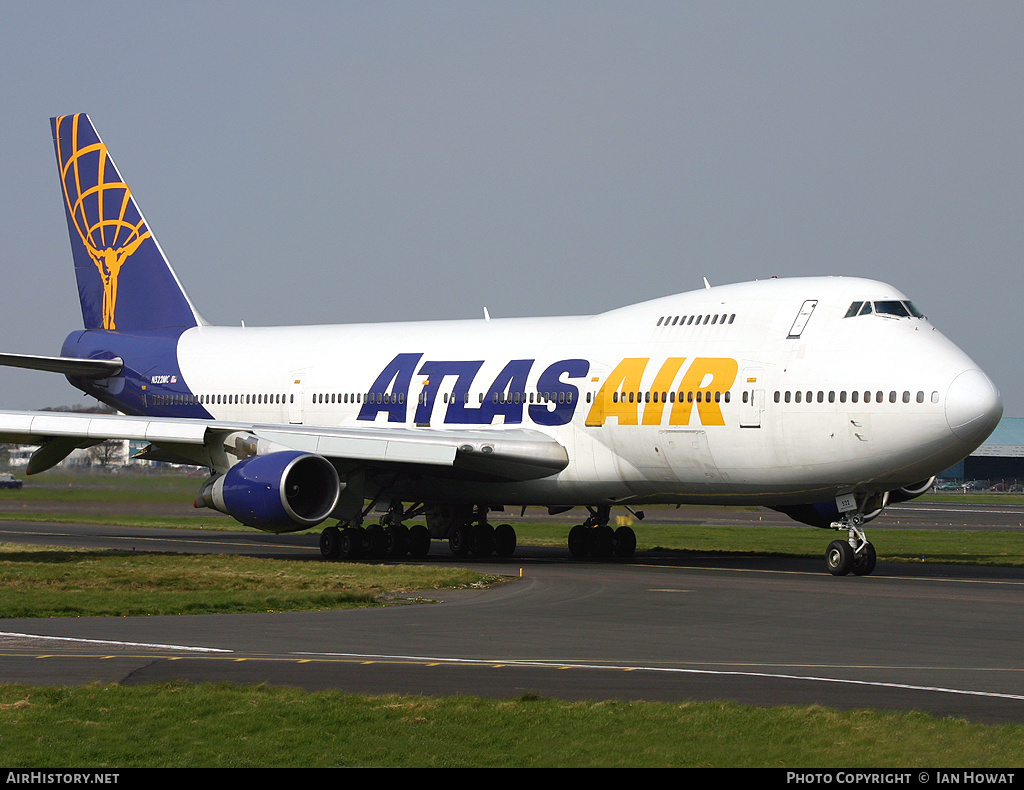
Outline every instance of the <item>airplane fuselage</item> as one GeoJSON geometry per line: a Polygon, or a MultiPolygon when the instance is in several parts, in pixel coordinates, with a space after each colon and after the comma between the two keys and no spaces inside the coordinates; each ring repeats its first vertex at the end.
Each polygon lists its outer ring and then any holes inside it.
{"type": "MultiPolygon", "coordinates": [[[[273,328],[197,326],[168,342],[165,368],[153,367],[152,338],[138,340],[145,369],[133,367],[130,342],[105,351],[125,358],[126,370],[120,382],[75,383],[130,413],[314,426],[398,426],[431,430],[459,427],[491,431],[525,428],[553,437],[568,450],[569,466],[547,478],[515,482],[448,480],[444,476],[414,475],[398,485],[402,497],[554,506],[586,503],[701,502],[785,504],[846,492],[901,488],[939,473],[970,452],[992,427],[998,393],[976,364],[923,317],[901,309],[848,316],[854,304],[909,305],[907,297],[881,282],[838,277],[770,280],[716,287],[653,300],[593,316],[387,323],[273,328]]],[[[103,341],[117,336],[94,330],[70,336],[64,354],[103,357],[103,341]]]]}

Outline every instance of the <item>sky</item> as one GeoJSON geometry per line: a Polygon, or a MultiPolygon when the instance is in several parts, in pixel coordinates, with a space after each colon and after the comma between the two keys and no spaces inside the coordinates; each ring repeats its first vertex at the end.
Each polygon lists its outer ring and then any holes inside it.
{"type": "MultiPolygon", "coordinates": [[[[976,2],[466,2],[52,2],[7,2],[0,11],[0,351],[54,355],[81,320],[48,120],[52,115],[88,112],[192,300],[210,323],[268,325],[481,317],[586,314],[704,286],[777,276],[842,275],[882,279],[905,293],[997,382],[1008,416],[1024,416],[1021,287],[1024,215],[1024,2],[976,2]]],[[[60,375],[0,368],[0,409],[90,404],[60,375]]]]}

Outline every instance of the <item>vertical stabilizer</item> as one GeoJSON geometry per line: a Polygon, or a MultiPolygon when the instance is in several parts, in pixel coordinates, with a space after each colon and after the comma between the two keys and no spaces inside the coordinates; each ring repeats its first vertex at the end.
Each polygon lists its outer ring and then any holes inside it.
{"type": "Polygon", "coordinates": [[[87,115],[83,113],[52,118],[51,124],[85,328],[124,331],[185,328],[203,323],[181,286],[136,204],[130,189],[120,175],[87,115]]]}

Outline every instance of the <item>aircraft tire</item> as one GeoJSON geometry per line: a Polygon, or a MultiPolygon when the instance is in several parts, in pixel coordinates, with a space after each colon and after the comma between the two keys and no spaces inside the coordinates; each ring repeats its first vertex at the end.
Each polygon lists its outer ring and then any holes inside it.
{"type": "Polygon", "coordinates": [[[465,556],[469,553],[470,545],[469,525],[463,524],[456,527],[451,534],[449,538],[449,547],[454,556],[461,557],[465,556]]]}
{"type": "Polygon", "coordinates": [[[875,567],[877,558],[875,549],[869,541],[866,543],[862,552],[855,557],[852,569],[852,573],[859,576],[870,575],[873,571],[875,567]]]}
{"type": "Polygon", "coordinates": [[[333,560],[338,558],[341,553],[341,531],[335,526],[329,526],[322,531],[319,540],[320,550],[324,559],[333,560]]]}
{"type": "Polygon", "coordinates": [[[830,543],[826,551],[826,563],[829,571],[832,575],[839,576],[843,576],[849,574],[853,568],[855,559],[854,551],[848,541],[837,540],[830,543]]]}
{"type": "Polygon", "coordinates": [[[358,559],[362,554],[362,550],[364,539],[362,530],[358,528],[350,527],[342,530],[340,542],[340,554],[341,558],[348,561],[358,559]]]}
{"type": "Polygon", "coordinates": [[[612,556],[614,549],[614,532],[609,526],[597,526],[590,529],[589,540],[589,549],[592,556],[602,559],[612,556]]]}
{"type": "Polygon", "coordinates": [[[493,552],[495,543],[494,532],[494,528],[489,524],[484,523],[473,525],[470,529],[470,547],[469,552],[472,557],[484,557],[488,556],[493,552]]]}
{"type": "Polygon", "coordinates": [[[588,528],[581,524],[573,527],[570,531],[568,538],[568,546],[571,557],[583,559],[587,555],[589,548],[588,528]]]}
{"type": "Polygon", "coordinates": [[[615,556],[625,559],[633,556],[637,543],[635,532],[629,526],[621,526],[614,531],[614,550],[615,556]]]}
{"type": "Polygon", "coordinates": [[[401,524],[392,524],[385,528],[386,552],[386,556],[390,558],[400,558],[407,552],[408,546],[408,528],[401,524]]]}
{"type": "Polygon", "coordinates": [[[375,523],[364,529],[364,544],[365,554],[368,558],[377,559],[385,557],[387,552],[387,540],[383,526],[375,523]]]}
{"type": "Polygon", "coordinates": [[[495,527],[494,538],[494,550],[496,555],[500,557],[509,557],[513,555],[515,551],[517,543],[517,536],[514,528],[509,524],[502,524],[495,527]]]}
{"type": "Polygon", "coordinates": [[[431,539],[429,531],[425,525],[417,524],[409,528],[408,541],[408,550],[411,557],[417,559],[421,559],[427,556],[429,552],[431,539]]]}

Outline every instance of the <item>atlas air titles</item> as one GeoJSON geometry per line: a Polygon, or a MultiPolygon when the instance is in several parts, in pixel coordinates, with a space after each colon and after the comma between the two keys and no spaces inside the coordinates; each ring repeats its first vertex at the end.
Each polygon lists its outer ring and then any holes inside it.
{"type": "Polygon", "coordinates": [[[602,381],[590,361],[581,358],[563,359],[550,364],[539,374],[533,387],[527,387],[536,359],[510,359],[486,389],[474,385],[485,360],[423,360],[424,353],[399,353],[387,364],[366,393],[357,419],[374,422],[383,413],[390,423],[407,423],[411,407],[413,423],[429,425],[438,399],[443,400],[445,425],[491,425],[500,417],[504,424],[520,424],[526,419],[540,426],[560,426],[571,422],[581,401],[587,410],[585,424],[597,428],[613,418],[622,425],[689,425],[695,412],[702,426],[725,425],[721,404],[728,401],[739,368],[736,359],[709,357],[667,357],[655,369],[649,357],[623,358],[602,381]],[[643,384],[648,370],[657,370],[648,385],[643,384]]]}

